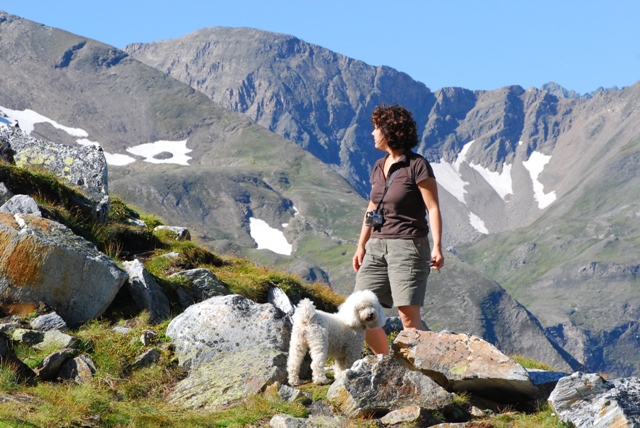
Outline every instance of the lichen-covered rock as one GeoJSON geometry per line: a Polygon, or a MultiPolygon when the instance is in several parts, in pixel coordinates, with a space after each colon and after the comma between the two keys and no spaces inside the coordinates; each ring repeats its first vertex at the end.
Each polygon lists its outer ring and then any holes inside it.
{"type": "Polygon", "coordinates": [[[414,405],[426,410],[440,410],[452,404],[454,395],[445,390],[428,377],[416,371],[409,370],[398,362],[394,357],[378,355],[369,356],[355,362],[351,368],[345,371],[343,376],[338,377],[330,387],[327,393],[327,399],[347,417],[365,417],[383,413],[414,405]]]}
{"type": "Polygon", "coordinates": [[[519,364],[501,352],[493,345],[476,336],[469,336],[465,334],[439,333],[427,331],[405,330],[398,335],[392,345],[394,355],[404,364],[413,370],[417,370],[428,376],[449,391],[470,391],[484,398],[497,402],[510,403],[523,402],[535,399],[538,395],[538,391],[532,383],[526,370],[519,364]]]}
{"type": "Polygon", "coordinates": [[[57,330],[44,331],[42,340],[38,343],[33,346],[36,349],[58,349],[69,348],[74,349],[78,348],[81,340],[76,337],[69,335],[57,330]]]}
{"type": "Polygon", "coordinates": [[[211,298],[188,308],[167,326],[166,335],[171,338],[180,364],[191,368],[189,376],[178,384],[170,398],[173,403],[189,408],[202,407],[208,410],[220,409],[233,402],[261,392],[268,386],[277,382],[282,383],[287,379],[286,365],[288,345],[291,331],[291,324],[282,312],[270,304],[257,304],[239,295],[230,295],[211,298]]]}
{"type": "Polygon", "coordinates": [[[68,228],[53,221],[30,215],[0,213],[0,298],[5,302],[37,305],[42,302],[59,314],[68,325],[72,327],[79,325],[102,314],[113,300],[127,277],[126,273],[121,269],[106,255],[98,251],[94,244],[76,235],[68,228]]]}
{"type": "Polygon", "coordinates": [[[63,144],[42,141],[28,135],[19,129],[4,127],[0,127],[0,141],[9,143],[13,152],[13,158],[17,166],[36,166],[41,167],[50,172],[69,185],[76,187],[89,197],[95,204],[95,210],[96,218],[101,221],[107,221],[110,206],[108,194],[108,180],[107,163],[104,153],[101,148],[94,146],[81,146],[75,147],[63,144]]]}
{"type": "Polygon", "coordinates": [[[202,408],[209,411],[219,410],[234,402],[262,392],[267,386],[277,382],[283,383],[287,378],[286,365],[286,354],[273,349],[253,346],[243,347],[241,352],[230,350],[220,352],[202,362],[190,372],[189,376],[177,385],[170,397],[170,402],[185,408],[202,408]]]}

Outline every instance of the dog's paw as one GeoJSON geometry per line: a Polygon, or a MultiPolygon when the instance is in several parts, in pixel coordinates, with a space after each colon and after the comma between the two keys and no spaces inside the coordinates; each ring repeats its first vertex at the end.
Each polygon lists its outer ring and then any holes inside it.
{"type": "Polygon", "coordinates": [[[288,381],[290,386],[298,386],[302,384],[302,383],[299,378],[289,378],[289,380],[288,381]]]}
{"type": "Polygon", "coordinates": [[[313,379],[313,383],[319,385],[326,385],[331,383],[333,381],[331,380],[325,376],[326,377],[321,377],[315,378],[313,379]]]}

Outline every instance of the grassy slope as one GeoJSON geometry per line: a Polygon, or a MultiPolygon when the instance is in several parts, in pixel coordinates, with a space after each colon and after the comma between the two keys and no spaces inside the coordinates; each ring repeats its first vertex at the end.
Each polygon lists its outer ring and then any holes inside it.
{"type": "MultiPolygon", "coordinates": [[[[174,384],[185,376],[170,351],[169,340],[164,334],[169,321],[159,325],[149,325],[147,314],[141,313],[117,300],[102,318],[88,323],[70,333],[81,339],[80,352],[89,355],[98,369],[92,382],[83,386],[72,383],[40,382],[34,385],[25,385],[10,365],[0,365],[0,427],[70,426],[155,427],[263,426],[276,413],[286,413],[299,417],[307,416],[310,410],[298,403],[286,403],[271,391],[251,398],[224,411],[212,413],[179,409],[167,404],[165,398],[174,384]],[[160,334],[152,345],[161,351],[160,361],[152,367],[137,369],[131,365],[136,357],[148,349],[138,340],[143,330],[154,329],[160,334]],[[115,325],[124,325],[133,329],[127,334],[117,333],[111,328],[115,325]]],[[[7,165],[0,165],[0,178],[34,197],[47,213],[56,213],[56,218],[84,235],[102,248],[109,248],[118,261],[118,251],[153,251],[154,255],[145,263],[169,297],[174,296],[173,290],[186,284],[168,279],[166,275],[178,269],[199,266],[209,268],[228,285],[232,292],[242,294],[257,301],[264,301],[268,283],[278,283],[292,298],[310,297],[323,309],[332,311],[343,299],[322,284],[304,285],[296,277],[272,268],[257,265],[249,259],[217,256],[193,242],[177,242],[167,233],[153,233],[151,228],[161,222],[155,215],[142,215],[149,228],[131,226],[125,220],[135,212],[118,199],[114,199],[109,223],[101,225],[94,224],[90,217],[78,215],[70,195],[78,196],[74,191],[59,183],[50,174],[27,171],[7,165]],[[175,260],[156,256],[175,250],[181,256],[175,260]]],[[[509,412],[488,418],[496,426],[527,427],[560,427],[556,417],[544,406],[540,412],[532,414],[509,412]]],[[[30,347],[19,344],[13,348],[17,355],[31,367],[37,366],[51,350],[36,351],[30,347]]],[[[313,394],[314,400],[323,399],[327,388],[321,389],[308,385],[302,388],[313,394]]],[[[366,421],[353,421],[352,426],[370,426],[366,421]]],[[[174,304],[175,315],[181,310],[174,304]]]]}

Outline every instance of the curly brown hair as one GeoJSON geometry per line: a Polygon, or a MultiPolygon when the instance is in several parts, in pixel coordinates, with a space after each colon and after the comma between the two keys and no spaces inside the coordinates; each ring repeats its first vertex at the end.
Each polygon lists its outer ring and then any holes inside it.
{"type": "Polygon", "coordinates": [[[387,141],[389,148],[396,150],[402,149],[409,150],[417,146],[418,142],[417,128],[416,123],[412,117],[412,113],[404,108],[396,104],[388,106],[382,104],[374,110],[371,120],[375,127],[380,129],[387,141]]]}

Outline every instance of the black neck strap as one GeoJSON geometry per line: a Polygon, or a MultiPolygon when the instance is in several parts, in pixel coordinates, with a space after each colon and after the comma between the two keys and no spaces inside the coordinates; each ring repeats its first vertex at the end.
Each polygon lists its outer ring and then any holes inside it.
{"type": "Polygon", "coordinates": [[[395,177],[398,173],[400,169],[396,169],[387,180],[384,191],[380,200],[376,208],[377,211],[379,211],[385,196],[389,188],[395,177]]]}

